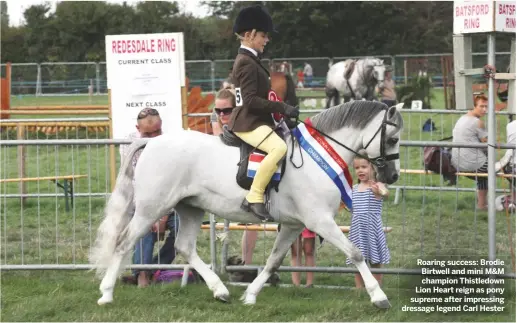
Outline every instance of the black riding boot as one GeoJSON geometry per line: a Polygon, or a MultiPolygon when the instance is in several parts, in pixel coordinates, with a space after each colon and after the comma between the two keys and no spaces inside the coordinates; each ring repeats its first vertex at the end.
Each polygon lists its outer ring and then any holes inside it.
{"type": "Polygon", "coordinates": [[[252,203],[248,202],[245,197],[241,205],[241,209],[242,209],[248,212],[251,212],[259,219],[264,222],[272,222],[276,221],[274,219],[269,213],[266,209],[264,203],[252,203]]]}

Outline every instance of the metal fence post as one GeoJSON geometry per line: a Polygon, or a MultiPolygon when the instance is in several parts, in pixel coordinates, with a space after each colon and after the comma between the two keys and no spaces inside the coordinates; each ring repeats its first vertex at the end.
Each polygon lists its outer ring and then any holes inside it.
{"type": "Polygon", "coordinates": [[[41,68],[41,64],[38,63],[37,66],[37,76],[36,91],[35,95],[38,96],[42,95],[42,85],[41,68]]]}
{"type": "Polygon", "coordinates": [[[390,55],[391,60],[392,64],[392,79],[395,79],[396,77],[396,62],[395,57],[394,55],[390,55]]]}
{"type": "Polygon", "coordinates": [[[210,213],[209,217],[210,225],[210,244],[211,264],[211,268],[215,273],[217,270],[217,248],[216,243],[217,245],[216,226],[215,215],[210,213]]]}
{"type": "MultiPolygon", "coordinates": [[[[495,98],[495,82],[494,78],[488,78],[488,122],[487,126],[488,132],[488,192],[487,196],[488,200],[488,260],[496,260],[496,245],[495,202],[495,197],[496,177],[495,170],[493,166],[496,161],[495,149],[496,139],[496,129],[495,98]]],[[[489,65],[495,66],[495,33],[488,33],[488,55],[487,60],[489,65]]]]}
{"type": "Polygon", "coordinates": [[[212,87],[212,91],[214,94],[216,90],[215,83],[216,83],[215,78],[215,61],[212,60],[210,63],[211,67],[211,73],[212,87]]]}
{"type": "Polygon", "coordinates": [[[100,65],[97,61],[96,66],[96,94],[99,95],[100,93],[100,65]]]}
{"type": "Polygon", "coordinates": [[[229,220],[225,219],[224,222],[224,227],[223,236],[225,237],[223,240],[223,244],[221,254],[221,259],[220,274],[225,274],[226,272],[226,267],[228,256],[228,239],[230,232],[229,228],[230,222],[229,220]]]}

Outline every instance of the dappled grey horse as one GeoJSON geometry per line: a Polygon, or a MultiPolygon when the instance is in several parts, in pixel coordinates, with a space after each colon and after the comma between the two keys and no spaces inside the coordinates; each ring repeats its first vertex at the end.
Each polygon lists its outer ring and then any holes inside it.
{"type": "Polygon", "coordinates": [[[326,109],[334,105],[338,105],[340,101],[340,93],[344,98],[344,102],[350,101],[350,99],[359,100],[363,99],[371,101],[375,98],[374,90],[377,85],[384,81],[384,76],[386,67],[381,59],[371,57],[357,60],[349,59],[338,62],[331,66],[327,74],[325,89],[327,100],[326,109]]]}
{"type": "MultiPolygon", "coordinates": [[[[221,280],[197,254],[196,241],[206,211],[232,221],[255,224],[259,221],[254,215],[241,209],[240,205],[247,192],[236,183],[237,163],[240,157],[239,148],[227,146],[217,137],[194,131],[181,130],[151,139],[139,139],[130,146],[129,156],[123,161],[116,182],[115,188],[105,208],[105,217],[98,230],[96,242],[92,249],[90,260],[96,266],[98,275],[103,278],[100,287],[102,295],[97,304],[112,303],[116,279],[129,257],[135,242],[146,233],[154,222],[175,207],[179,215],[180,223],[175,248],[202,277],[216,299],[229,300],[229,292],[221,280]],[[145,145],[134,173],[130,163],[134,154],[145,145]],[[132,205],[135,196],[136,210],[132,219],[128,212],[132,205]]],[[[366,264],[360,251],[343,234],[334,220],[340,206],[341,194],[335,183],[305,151],[299,148],[299,143],[290,135],[287,140],[288,157],[294,149],[293,161],[299,168],[287,165],[277,191],[270,190],[270,214],[282,225],[264,269],[248,287],[243,296],[244,304],[254,304],[258,294],[269,277],[280,265],[291,245],[305,227],[318,234],[349,257],[362,276],[371,301],[378,307],[385,308],[390,306],[388,299],[366,264]]],[[[400,169],[399,154],[399,140],[403,122],[400,112],[395,107],[389,108],[381,102],[355,101],[328,109],[310,118],[313,128],[335,139],[327,141],[348,165],[360,149],[365,149],[377,172],[377,180],[390,184],[398,179],[400,169]]]]}

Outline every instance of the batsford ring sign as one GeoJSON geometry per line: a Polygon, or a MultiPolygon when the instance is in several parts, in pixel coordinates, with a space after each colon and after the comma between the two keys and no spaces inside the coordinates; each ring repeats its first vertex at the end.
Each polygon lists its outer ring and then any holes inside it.
{"type": "Polygon", "coordinates": [[[516,5],[515,1],[454,1],[454,15],[453,34],[459,34],[497,32],[501,32],[516,33],[516,5]]]}
{"type": "Polygon", "coordinates": [[[160,33],[152,34],[107,35],[105,39],[106,43],[106,56],[108,89],[111,89],[111,104],[113,139],[122,139],[135,130],[136,121],[139,111],[145,108],[153,108],[158,111],[162,119],[162,128],[164,133],[182,128],[181,86],[185,86],[185,65],[183,33],[160,33]]]}

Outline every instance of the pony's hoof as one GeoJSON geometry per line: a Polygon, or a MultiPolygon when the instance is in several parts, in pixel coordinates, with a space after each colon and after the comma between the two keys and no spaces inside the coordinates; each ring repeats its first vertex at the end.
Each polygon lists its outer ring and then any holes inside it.
{"type": "Polygon", "coordinates": [[[223,286],[220,291],[218,291],[214,292],[214,298],[219,301],[227,303],[228,302],[230,302],[230,294],[228,290],[223,286]]]}
{"type": "Polygon", "coordinates": [[[241,298],[242,302],[243,300],[244,305],[252,305],[256,304],[256,296],[252,294],[248,293],[244,293],[241,298]]]}
{"type": "Polygon", "coordinates": [[[110,295],[104,295],[97,301],[98,305],[103,305],[114,302],[113,301],[113,297],[110,295]]]}
{"type": "Polygon", "coordinates": [[[377,307],[381,309],[387,309],[391,307],[389,300],[385,299],[386,300],[376,301],[372,303],[377,307]]]}
{"type": "Polygon", "coordinates": [[[224,303],[228,303],[230,302],[230,298],[229,294],[222,294],[220,295],[215,295],[214,298],[219,301],[224,303]]]}

